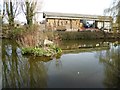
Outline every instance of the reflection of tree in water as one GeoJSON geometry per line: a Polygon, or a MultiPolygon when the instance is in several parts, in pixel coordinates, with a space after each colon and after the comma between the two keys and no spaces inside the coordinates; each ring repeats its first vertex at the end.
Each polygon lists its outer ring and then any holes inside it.
{"type": "Polygon", "coordinates": [[[60,58],[54,58],[55,60],[55,65],[57,70],[60,70],[62,67],[62,60],[61,62],[60,58]]]}
{"type": "Polygon", "coordinates": [[[7,44],[6,49],[4,45],[3,48],[2,53],[3,51],[2,58],[3,66],[2,70],[3,70],[2,76],[3,80],[2,79],[3,83],[3,88],[11,88],[9,87],[16,88],[23,88],[21,87],[32,88],[34,87],[38,88],[42,88],[47,87],[47,73],[46,69],[44,65],[44,62],[40,61],[34,61],[31,59],[26,58],[19,54],[20,55],[17,55],[14,48],[13,47],[9,49],[13,52],[10,54],[9,55],[6,51],[10,45],[8,45],[7,44]]]}
{"type": "Polygon", "coordinates": [[[115,46],[117,47],[112,46],[111,49],[105,52],[100,52],[99,57],[100,62],[104,64],[105,66],[105,74],[104,85],[109,88],[114,88],[112,87],[120,88],[120,46],[115,46]]]}
{"type": "Polygon", "coordinates": [[[46,69],[44,65],[44,62],[43,61],[35,62],[31,59],[29,61],[29,68],[28,72],[29,72],[28,76],[30,80],[30,87],[34,88],[33,87],[43,88],[47,87],[47,73],[46,69]]]}

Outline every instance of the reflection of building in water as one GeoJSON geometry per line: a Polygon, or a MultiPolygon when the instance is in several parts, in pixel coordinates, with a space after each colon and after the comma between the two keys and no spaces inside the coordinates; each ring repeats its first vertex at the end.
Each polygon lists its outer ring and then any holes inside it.
{"type": "Polygon", "coordinates": [[[63,41],[62,40],[59,44],[59,48],[60,47],[64,50],[68,50],[75,49],[84,48],[88,49],[89,48],[98,48],[109,47],[109,42],[97,41],[86,42],[84,41],[85,42],[80,41],[76,41],[68,42],[67,43],[63,41]]]}

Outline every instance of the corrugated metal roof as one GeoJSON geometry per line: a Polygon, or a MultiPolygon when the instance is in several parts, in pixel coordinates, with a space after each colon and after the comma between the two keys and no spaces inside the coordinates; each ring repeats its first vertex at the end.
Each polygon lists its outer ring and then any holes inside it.
{"type": "Polygon", "coordinates": [[[106,16],[94,15],[80,14],[66,13],[61,13],[49,12],[45,12],[43,13],[46,19],[47,18],[66,18],[71,19],[69,18],[73,19],[71,18],[77,19],[81,18],[90,19],[91,18],[92,19],[96,19],[96,20],[100,19],[106,21],[104,20],[109,21],[113,20],[112,19],[112,17],[110,16],[106,16]]]}

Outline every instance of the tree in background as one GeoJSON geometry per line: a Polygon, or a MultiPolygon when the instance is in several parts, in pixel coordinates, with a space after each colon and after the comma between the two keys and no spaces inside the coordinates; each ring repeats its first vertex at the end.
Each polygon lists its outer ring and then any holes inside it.
{"type": "Polygon", "coordinates": [[[37,1],[28,0],[24,0],[26,1],[23,1],[21,5],[23,13],[25,14],[27,22],[28,27],[29,26],[33,24],[33,17],[35,16],[36,12],[35,12],[37,4],[37,1]]]}
{"type": "MultiPolygon", "coordinates": [[[[104,15],[109,15],[113,17],[115,25],[117,25],[119,32],[120,30],[120,0],[113,0],[113,1],[110,7],[104,10],[104,15]]],[[[116,31],[116,30],[115,29],[115,31],[116,31]]]]}
{"type": "Polygon", "coordinates": [[[20,8],[20,1],[18,0],[6,0],[5,2],[4,0],[3,7],[3,17],[4,19],[6,15],[7,19],[7,20],[9,24],[9,28],[11,31],[14,27],[14,23],[15,25],[14,21],[15,17],[22,12],[19,11],[21,11],[20,8]]]}
{"type": "Polygon", "coordinates": [[[117,5],[118,9],[118,14],[117,15],[116,22],[118,25],[118,29],[120,32],[120,0],[119,0],[117,5]]]}
{"type": "MultiPolygon", "coordinates": [[[[21,33],[17,32],[19,33],[15,36],[17,39],[17,41],[21,47],[35,47],[40,45],[41,43],[41,36],[43,36],[42,34],[42,30],[40,30],[40,26],[36,24],[33,24],[34,18],[34,17],[38,11],[37,7],[38,8],[41,8],[40,2],[41,0],[40,1],[36,0],[22,0],[21,3],[21,8],[23,13],[24,13],[26,20],[26,25],[24,25],[21,31],[21,33]],[[39,6],[36,5],[39,4],[39,6]]],[[[17,29],[16,31],[18,31],[17,29]]]]}

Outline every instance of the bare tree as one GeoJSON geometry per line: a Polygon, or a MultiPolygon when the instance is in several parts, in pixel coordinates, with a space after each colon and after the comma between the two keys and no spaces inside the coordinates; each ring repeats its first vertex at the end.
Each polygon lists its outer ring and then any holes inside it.
{"type": "Polygon", "coordinates": [[[8,0],[10,1],[6,0],[7,1],[4,1],[3,5],[4,3],[3,8],[4,6],[3,13],[3,19],[6,15],[7,17],[7,19],[9,24],[9,28],[12,29],[13,29],[15,23],[14,22],[15,17],[19,14],[20,14],[20,1],[18,0],[8,0]]]}
{"type": "Polygon", "coordinates": [[[23,0],[21,7],[22,5],[22,10],[26,17],[27,23],[28,26],[32,25],[33,21],[33,18],[36,13],[35,10],[36,10],[37,2],[38,1],[26,0],[24,2],[23,0]]]}
{"type": "Polygon", "coordinates": [[[120,0],[119,0],[118,5],[117,3],[118,12],[116,20],[116,22],[118,25],[118,29],[120,32],[120,0]]]}
{"type": "Polygon", "coordinates": [[[118,28],[120,31],[120,0],[113,0],[112,5],[108,8],[104,10],[104,14],[108,14],[114,18],[116,20],[115,23],[118,24],[118,28]]]}
{"type": "Polygon", "coordinates": [[[0,16],[2,13],[2,8],[1,10],[2,7],[0,3],[0,16]]]}
{"type": "Polygon", "coordinates": [[[37,15],[40,10],[41,10],[42,4],[44,0],[23,0],[21,5],[22,9],[23,12],[26,17],[28,27],[29,26],[33,24],[33,20],[37,18],[35,18],[36,13],[37,15]]]}

